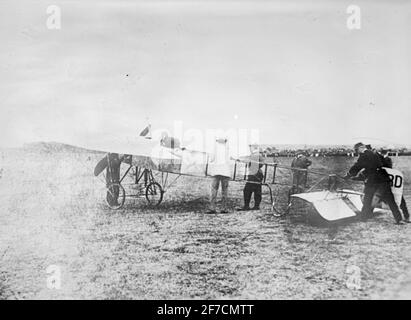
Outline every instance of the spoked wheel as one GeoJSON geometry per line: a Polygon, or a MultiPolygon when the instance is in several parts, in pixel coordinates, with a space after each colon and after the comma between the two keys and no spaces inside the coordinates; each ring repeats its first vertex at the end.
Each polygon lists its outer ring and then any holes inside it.
{"type": "Polygon", "coordinates": [[[154,207],[159,205],[162,201],[164,192],[160,184],[156,182],[151,182],[146,188],[146,198],[149,205],[154,207]]]}
{"type": "Polygon", "coordinates": [[[112,209],[119,209],[123,207],[125,200],[125,191],[123,187],[120,183],[112,183],[107,186],[106,204],[112,209]]]}

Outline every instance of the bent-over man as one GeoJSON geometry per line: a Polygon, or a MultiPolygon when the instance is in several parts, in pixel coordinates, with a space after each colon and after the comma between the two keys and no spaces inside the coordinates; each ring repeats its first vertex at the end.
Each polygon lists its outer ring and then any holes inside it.
{"type": "Polygon", "coordinates": [[[377,190],[381,192],[382,199],[388,204],[393,214],[396,224],[402,224],[402,217],[391,190],[390,181],[388,174],[383,168],[383,163],[380,156],[374,152],[366,148],[366,147],[363,143],[359,142],[354,147],[355,152],[360,155],[357,161],[350,169],[345,177],[355,177],[363,168],[365,173],[366,178],[364,190],[364,195],[363,206],[361,212],[361,218],[364,220],[371,217],[373,211],[372,204],[373,197],[377,190]]]}

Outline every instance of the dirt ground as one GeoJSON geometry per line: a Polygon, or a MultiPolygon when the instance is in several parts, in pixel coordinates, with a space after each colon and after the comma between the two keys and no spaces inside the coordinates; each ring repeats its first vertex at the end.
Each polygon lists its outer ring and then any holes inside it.
{"type": "MultiPolygon", "coordinates": [[[[297,210],[282,218],[273,217],[267,200],[261,211],[237,213],[234,209],[242,204],[242,184],[231,182],[229,190],[231,213],[210,215],[204,213],[207,208],[209,191],[209,180],[183,177],[165,195],[164,201],[158,209],[149,209],[143,199],[127,200],[124,209],[114,211],[107,208],[104,201],[104,183],[92,174],[98,156],[85,153],[46,153],[17,150],[4,150],[1,154],[0,205],[0,298],[5,299],[287,299],[388,299],[411,298],[411,225],[395,226],[391,214],[380,215],[366,222],[348,221],[338,224],[325,224],[317,219],[315,213],[307,210],[297,210]],[[60,271],[60,289],[47,286],[51,276],[50,265],[60,271]],[[352,286],[353,275],[357,282],[352,286]]],[[[313,168],[327,172],[343,173],[354,160],[350,158],[315,158],[313,168]]],[[[407,181],[411,181],[411,158],[399,157],[394,160],[395,166],[403,171],[407,181]]],[[[405,190],[406,200],[411,204],[411,185],[406,183],[405,190]]],[[[284,194],[285,187],[278,187],[274,190],[284,194]]],[[[286,165],[290,159],[279,159],[286,165]]]]}

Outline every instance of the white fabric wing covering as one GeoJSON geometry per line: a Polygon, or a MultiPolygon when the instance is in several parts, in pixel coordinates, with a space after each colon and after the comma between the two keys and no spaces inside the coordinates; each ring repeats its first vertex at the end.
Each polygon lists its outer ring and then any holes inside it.
{"type": "Polygon", "coordinates": [[[348,194],[326,191],[320,191],[316,192],[306,193],[291,195],[295,198],[299,198],[312,203],[315,208],[320,215],[325,219],[329,221],[333,221],[346,218],[355,217],[357,212],[361,209],[362,205],[360,195],[354,194],[348,194]]]}
{"type": "Polygon", "coordinates": [[[104,153],[115,153],[132,155],[132,164],[149,169],[181,174],[200,176],[205,176],[207,171],[208,153],[189,150],[183,150],[179,148],[172,149],[167,147],[161,146],[159,140],[148,139],[140,137],[130,139],[114,140],[109,142],[99,143],[100,142],[80,146],[89,150],[100,151],[104,153]]]}
{"type": "Polygon", "coordinates": [[[133,137],[135,138],[130,138],[114,139],[84,143],[77,144],[70,143],[79,146],[89,150],[100,151],[106,153],[113,153],[135,155],[148,157],[152,157],[154,152],[154,154],[159,152],[158,149],[160,147],[160,143],[158,140],[148,139],[141,137],[133,137]]]}
{"type": "Polygon", "coordinates": [[[206,176],[207,167],[208,155],[203,152],[184,150],[181,153],[182,158],[181,167],[181,174],[184,174],[198,176],[206,176]]]}
{"type": "Polygon", "coordinates": [[[355,212],[341,199],[335,199],[327,201],[319,201],[312,203],[321,216],[327,220],[332,221],[356,216],[355,212]]]}

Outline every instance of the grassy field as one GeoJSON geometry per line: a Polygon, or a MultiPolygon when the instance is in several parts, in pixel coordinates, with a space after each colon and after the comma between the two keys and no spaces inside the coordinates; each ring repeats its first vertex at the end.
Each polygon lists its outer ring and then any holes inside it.
{"type": "MultiPolygon", "coordinates": [[[[208,215],[204,213],[208,206],[209,180],[183,177],[166,193],[163,204],[158,209],[149,209],[143,199],[127,201],[123,209],[115,211],[107,209],[104,200],[104,184],[91,173],[99,156],[82,153],[44,153],[19,150],[2,151],[0,189],[0,298],[7,299],[180,299],[186,298],[219,299],[336,299],[411,298],[411,246],[411,225],[395,226],[391,215],[381,215],[367,222],[351,221],[329,225],[316,221],[315,214],[297,210],[282,218],[273,217],[267,200],[259,212],[236,212],[235,208],[242,204],[242,183],[231,183],[229,191],[231,212],[227,214],[208,215]],[[51,265],[57,266],[61,272],[61,288],[55,289],[47,287],[47,268],[51,265]],[[360,287],[350,288],[347,284],[353,267],[360,271],[360,287]]],[[[313,170],[342,173],[354,162],[349,158],[314,158],[313,170]]],[[[407,181],[411,181],[411,159],[407,157],[394,158],[395,166],[403,171],[407,181]]],[[[405,191],[406,198],[411,205],[411,185],[406,182],[405,191]]],[[[275,191],[285,195],[286,187],[276,187],[275,191]]],[[[279,159],[280,163],[288,164],[291,159],[279,159]]]]}

